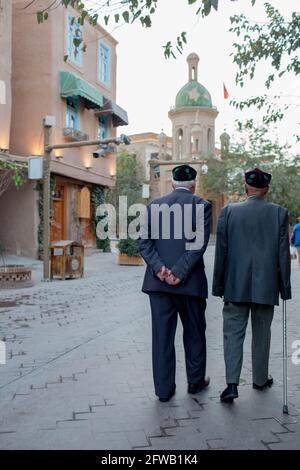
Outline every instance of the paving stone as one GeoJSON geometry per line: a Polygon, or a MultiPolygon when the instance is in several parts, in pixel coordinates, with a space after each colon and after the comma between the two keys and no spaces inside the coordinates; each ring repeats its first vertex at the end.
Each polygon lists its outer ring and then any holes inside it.
{"type": "MultiPolygon", "coordinates": [[[[96,253],[86,259],[86,276],[82,279],[38,284],[26,290],[6,291],[4,300],[11,303],[0,309],[0,339],[6,338],[8,353],[7,364],[0,367],[0,449],[149,449],[153,450],[204,449],[300,449],[300,367],[291,363],[292,341],[299,339],[300,321],[298,310],[300,299],[300,270],[292,263],[294,298],[288,302],[288,344],[289,348],[288,385],[289,415],[282,415],[282,338],[281,307],[275,308],[270,363],[270,370],[274,378],[274,387],[260,393],[252,389],[251,358],[251,328],[247,333],[244,351],[244,364],[238,398],[232,406],[220,403],[219,396],[225,385],[222,333],[222,300],[209,297],[207,311],[207,371],[212,380],[208,389],[194,396],[187,395],[187,389],[181,326],[179,322],[176,338],[177,361],[176,394],[168,403],[160,403],[154,395],[151,359],[151,318],[148,298],[140,292],[144,267],[118,267],[114,254],[96,253]]],[[[206,261],[208,279],[211,280],[213,263],[213,246],[208,246],[206,261]]],[[[42,264],[36,262],[36,279],[41,278],[42,264]]]]}

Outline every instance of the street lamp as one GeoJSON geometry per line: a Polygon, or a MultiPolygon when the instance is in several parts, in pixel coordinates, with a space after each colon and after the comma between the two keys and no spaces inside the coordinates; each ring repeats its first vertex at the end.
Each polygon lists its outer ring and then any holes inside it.
{"type": "Polygon", "coordinates": [[[111,145],[105,144],[100,144],[98,149],[93,152],[93,158],[97,158],[104,157],[111,153],[115,153],[115,147],[111,145]]]}

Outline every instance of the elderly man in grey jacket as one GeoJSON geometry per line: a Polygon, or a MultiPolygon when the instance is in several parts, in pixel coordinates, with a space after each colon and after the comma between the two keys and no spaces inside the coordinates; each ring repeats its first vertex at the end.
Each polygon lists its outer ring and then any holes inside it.
{"type": "Polygon", "coordinates": [[[274,306],[279,304],[279,292],[283,300],[291,299],[290,272],[290,257],[288,231],[288,213],[286,209],[276,204],[266,202],[264,198],[268,192],[271,175],[256,168],[245,173],[245,187],[248,198],[245,202],[230,204],[221,210],[218,222],[212,295],[223,297],[224,302],[223,313],[223,337],[227,387],[220,396],[222,402],[231,402],[238,397],[238,388],[243,358],[243,346],[249,315],[251,311],[252,335],[252,364],[253,388],[260,390],[273,385],[273,378],[268,374],[269,354],[274,306]]]}

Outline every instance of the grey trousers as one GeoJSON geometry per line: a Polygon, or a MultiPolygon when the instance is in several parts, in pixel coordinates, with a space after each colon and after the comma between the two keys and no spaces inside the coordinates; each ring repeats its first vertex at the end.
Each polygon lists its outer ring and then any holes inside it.
{"type": "Polygon", "coordinates": [[[239,384],[241,370],[243,359],[243,345],[247,327],[250,310],[251,312],[252,334],[252,374],[254,383],[261,386],[267,381],[268,375],[269,356],[271,337],[271,326],[274,310],[274,306],[251,303],[239,303],[225,302],[223,309],[223,340],[226,375],[226,382],[239,384]]]}

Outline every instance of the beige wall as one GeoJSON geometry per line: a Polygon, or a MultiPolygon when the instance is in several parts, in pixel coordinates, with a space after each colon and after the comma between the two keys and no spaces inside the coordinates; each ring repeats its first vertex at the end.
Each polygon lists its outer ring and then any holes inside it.
{"type": "Polygon", "coordinates": [[[0,149],[9,149],[10,122],[11,118],[11,38],[12,16],[12,7],[11,0],[1,0],[0,3],[0,149]]]}
{"type": "Polygon", "coordinates": [[[43,25],[37,25],[36,15],[23,13],[24,2],[14,1],[13,10],[13,24],[12,55],[13,64],[12,73],[12,115],[11,138],[11,153],[22,155],[35,155],[42,154],[43,139],[41,122],[43,114],[51,114],[51,66],[49,59],[52,49],[50,38],[50,22],[43,25]]]}
{"type": "MultiPolygon", "coordinates": [[[[125,149],[131,152],[136,154],[138,160],[143,167],[144,171],[144,175],[145,181],[150,181],[150,170],[149,161],[153,158],[152,154],[155,153],[159,154],[160,147],[159,140],[159,133],[150,133],[145,133],[130,135],[131,144],[125,149]]],[[[172,139],[169,137],[167,137],[166,142],[166,153],[171,156],[172,154],[172,139]]],[[[156,157],[159,158],[159,155],[156,157]]]]}
{"type": "MultiPolygon", "coordinates": [[[[100,26],[95,28],[86,22],[83,29],[83,39],[87,44],[87,52],[83,54],[82,67],[74,65],[69,61],[64,63],[64,57],[67,52],[67,11],[76,16],[76,11],[71,8],[67,10],[62,6],[52,11],[45,23],[38,25],[35,14],[25,14],[20,8],[29,2],[14,0],[13,39],[13,73],[12,88],[13,94],[11,144],[13,153],[25,155],[38,155],[43,153],[43,131],[42,120],[45,115],[54,115],[56,119],[56,124],[51,133],[51,143],[62,143],[67,142],[63,135],[63,129],[66,125],[66,100],[60,97],[59,80],[59,73],[62,69],[76,74],[97,88],[104,95],[108,98],[116,99],[116,41],[103,30],[100,26]],[[111,51],[111,83],[109,88],[98,82],[98,38],[106,34],[105,41],[111,51]]],[[[103,176],[108,186],[114,185],[114,181],[110,175],[115,173],[115,159],[113,155],[96,160],[92,158],[92,146],[80,149],[71,149],[55,152],[63,157],[59,165],[60,173],[74,178],[79,176],[83,179],[90,181],[91,174],[84,168],[88,165],[93,167],[94,179],[99,175],[99,184],[103,184],[103,176]]],[[[80,113],[80,130],[93,139],[97,137],[98,121],[92,110],[87,110],[81,102],[80,113]]],[[[49,0],[40,0],[39,7],[49,5],[49,0]]],[[[116,130],[110,126],[110,136],[116,136],[116,130]]],[[[33,3],[32,9],[26,9],[27,13],[33,13],[36,8],[33,3]]]]}
{"type": "Polygon", "coordinates": [[[148,163],[153,153],[158,153],[159,149],[159,145],[158,142],[154,142],[148,141],[150,142],[134,142],[128,146],[127,150],[131,153],[136,154],[138,160],[142,166],[144,171],[144,178],[147,182],[150,178],[150,168],[148,163]]]}
{"type": "Polygon", "coordinates": [[[21,189],[17,190],[12,183],[8,190],[0,197],[0,239],[8,253],[37,258],[37,234],[38,218],[37,203],[38,193],[34,190],[35,184],[31,182],[24,185],[21,189]]]}

